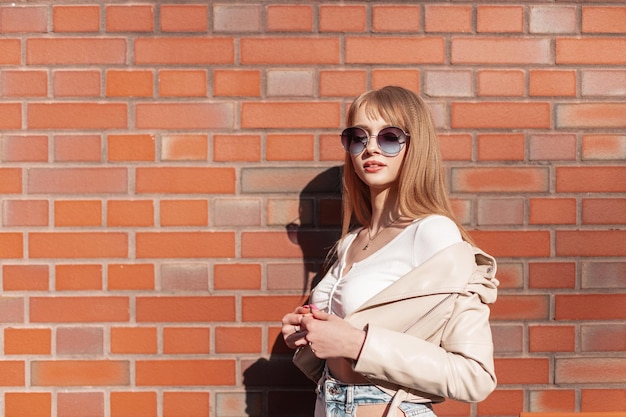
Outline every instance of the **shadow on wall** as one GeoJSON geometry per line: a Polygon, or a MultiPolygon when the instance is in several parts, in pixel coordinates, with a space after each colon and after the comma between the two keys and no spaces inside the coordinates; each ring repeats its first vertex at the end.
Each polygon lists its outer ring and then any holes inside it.
{"type": "MultiPolygon", "coordinates": [[[[328,252],[340,237],[341,207],[341,189],[342,167],[338,166],[323,171],[312,179],[300,193],[299,210],[299,219],[286,226],[286,232],[293,243],[301,247],[304,267],[302,283],[302,295],[307,294],[323,276],[328,252]]],[[[245,369],[243,382],[246,389],[246,415],[252,417],[309,417],[313,416],[315,399],[314,384],[303,375],[291,362],[293,351],[287,348],[280,333],[273,344],[269,359],[260,358],[245,369]]]]}

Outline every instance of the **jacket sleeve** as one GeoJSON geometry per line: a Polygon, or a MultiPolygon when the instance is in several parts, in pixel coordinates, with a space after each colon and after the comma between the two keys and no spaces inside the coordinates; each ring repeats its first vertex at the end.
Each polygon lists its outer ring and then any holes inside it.
{"type": "Polygon", "coordinates": [[[481,301],[477,294],[468,293],[458,296],[451,318],[443,330],[440,346],[407,333],[403,333],[376,326],[368,326],[366,338],[359,357],[353,366],[354,370],[371,379],[385,381],[407,388],[443,397],[462,401],[475,402],[483,400],[495,389],[496,381],[493,359],[493,346],[489,318],[489,307],[481,301]]]}

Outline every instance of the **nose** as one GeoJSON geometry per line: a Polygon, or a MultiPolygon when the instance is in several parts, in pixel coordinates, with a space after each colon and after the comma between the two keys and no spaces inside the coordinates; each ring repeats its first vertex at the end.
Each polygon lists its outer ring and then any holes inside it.
{"type": "Polygon", "coordinates": [[[373,134],[375,135],[369,135],[368,141],[366,144],[365,148],[369,154],[377,153],[380,153],[380,150],[378,146],[377,139],[378,134],[373,134]]]}

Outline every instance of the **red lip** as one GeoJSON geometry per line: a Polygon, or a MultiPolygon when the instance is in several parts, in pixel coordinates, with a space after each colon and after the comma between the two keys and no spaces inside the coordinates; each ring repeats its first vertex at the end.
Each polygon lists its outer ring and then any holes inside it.
{"type": "Polygon", "coordinates": [[[366,161],[363,165],[364,170],[367,172],[376,172],[382,169],[387,165],[379,161],[373,160],[368,160],[370,161],[366,161]]]}

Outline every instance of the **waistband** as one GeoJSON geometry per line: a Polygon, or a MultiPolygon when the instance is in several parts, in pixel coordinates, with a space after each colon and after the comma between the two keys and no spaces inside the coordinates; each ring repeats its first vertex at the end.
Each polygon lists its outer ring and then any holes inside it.
{"type": "Polygon", "coordinates": [[[348,404],[382,404],[390,402],[392,397],[373,384],[351,384],[343,383],[326,374],[319,383],[317,389],[318,395],[322,395],[326,402],[332,402],[348,404]]]}
{"type": "Polygon", "coordinates": [[[373,384],[354,384],[344,383],[330,376],[326,368],[324,373],[318,384],[316,391],[319,400],[323,402],[326,409],[326,416],[331,415],[343,415],[351,416],[356,406],[360,405],[375,404],[390,404],[389,416],[396,415],[395,410],[397,408],[403,411],[406,417],[435,417],[432,408],[432,404],[428,402],[424,402],[416,403],[405,401],[397,395],[391,395],[373,384]],[[347,414],[332,412],[339,409],[344,410],[347,414]]]}

